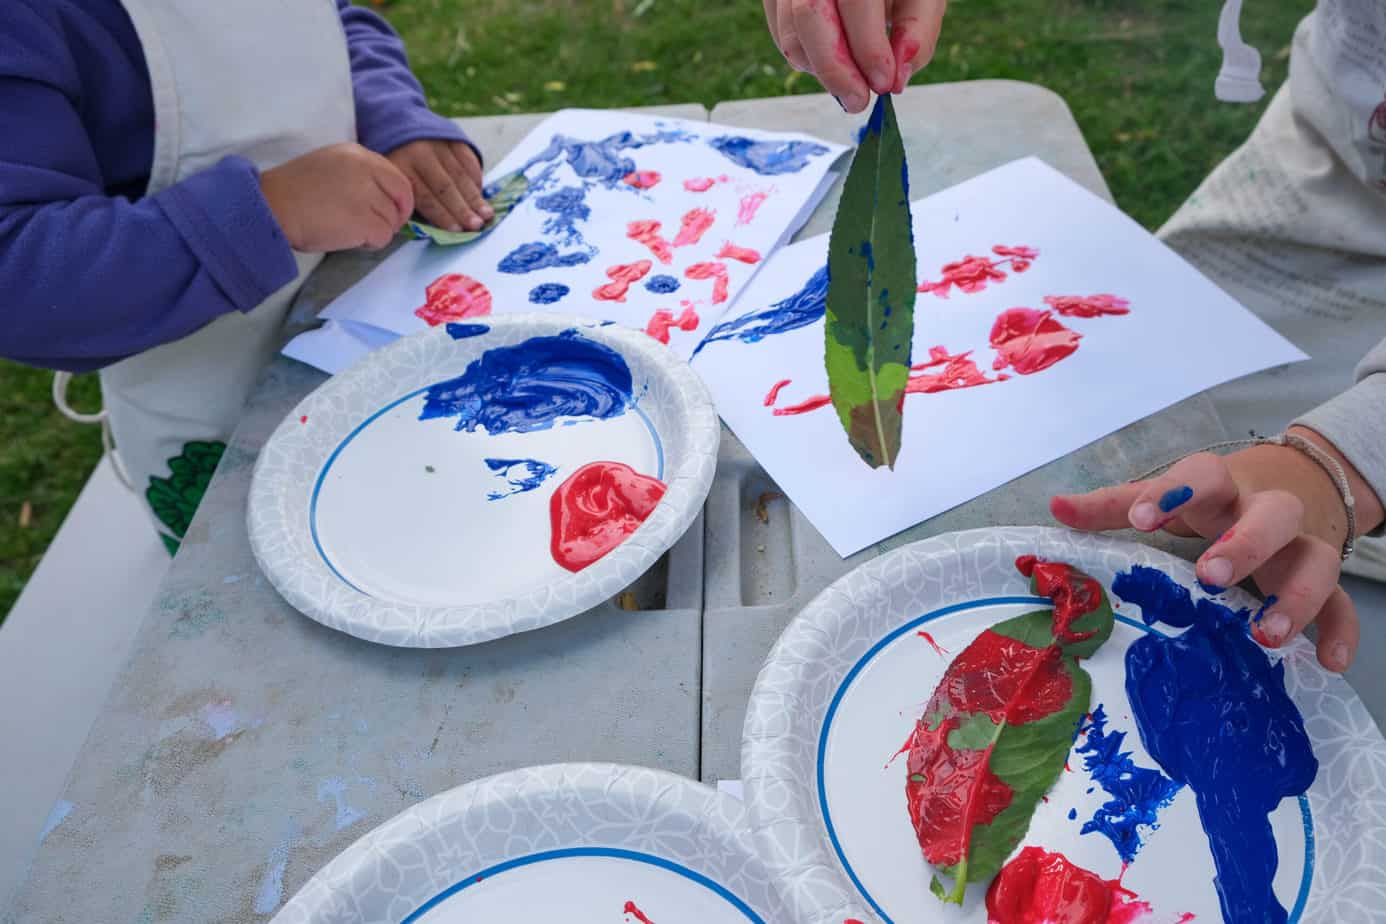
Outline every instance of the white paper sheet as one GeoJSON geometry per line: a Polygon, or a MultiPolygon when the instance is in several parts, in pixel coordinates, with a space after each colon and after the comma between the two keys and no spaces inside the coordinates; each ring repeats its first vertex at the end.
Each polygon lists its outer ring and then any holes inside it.
{"type": "MultiPolygon", "coordinates": [[[[902,448],[895,469],[871,470],[853,452],[831,405],[795,415],[774,414],[827,391],[821,297],[805,285],[826,264],[827,235],[781,249],[764,267],[720,328],[712,330],[692,365],[709,385],[722,418],[840,555],[847,556],[1204,389],[1250,373],[1306,358],[1303,353],[1216,287],[1130,219],[1035,158],[1014,162],[912,205],[920,283],[942,283],[945,265],[975,254],[971,274],[952,272],[969,291],[947,283],[917,295],[913,361],[929,362],[931,348],[942,347],[951,356],[970,352],[974,370],[964,360],[920,370],[918,376],[948,372],[1009,380],[906,397],[902,448]],[[1019,306],[1048,314],[1028,316],[1061,329],[1022,335],[1006,350],[1019,353],[1019,362],[1006,364],[990,339],[1000,314],[1019,306]],[[1071,317],[1077,303],[1045,303],[1046,296],[1111,296],[1129,303],[1129,313],[1071,317]],[[1063,327],[1082,335],[1076,350],[1042,369],[1033,368],[1034,347],[1064,339],[1063,327]],[[776,334],[797,305],[806,324],[776,334]],[[768,401],[773,386],[787,379],[772,403],[768,401]]],[[[1085,303],[1120,308],[1120,302],[1107,298],[1085,303]]]]}
{"type": "MultiPolygon", "coordinates": [[[[404,335],[437,323],[485,314],[549,310],[610,320],[655,333],[686,357],[726,310],[766,257],[802,225],[831,183],[830,168],[845,148],[812,138],[607,111],[568,110],[547,119],[487,175],[490,183],[523,169],[532,184],[526,196],[494,230],[471,244],[443,248],[421,240],[406,244],[324,310],[322,317],[404,335]]],[[[285,353],[332,372],[345,366],[356,354],[340,330],[329,336],[302,335],[285,353]]]]}

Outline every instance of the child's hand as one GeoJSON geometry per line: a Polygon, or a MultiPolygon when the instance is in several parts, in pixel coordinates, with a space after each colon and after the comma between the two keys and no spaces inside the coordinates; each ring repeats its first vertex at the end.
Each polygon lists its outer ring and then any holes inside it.
{"type": "MultiPolygon", "coordinates": [[[[1359,624],[1353,603],[1338,584],[1346,517],[1341,497],[1329,476],[1311,459],[1293,447],[1255,446],[1224,457],[1201,453],[1183,459],[1158,478],[1051,500],[1051,511],[1060,522],[1085,531],[1135,527],[1148,532],[1163,528],[1181,536],[1199,536],[1214,540],[1195,565],[1199,579],[1209,585],[1230,586],[1251,576],[1264,593],[1276,597],[1253,630],[1260,642],[1280,648],[1315,620],[1318,627],[1317,652],[1323,666],[1334,671],[1347,670],[1358,646],[1359,624]]],[[[1382,519],[1381,501],[1341,457],[1357,502],[1358,530],[1367,531],[1382,519]]],[[[1293,427],[1291,432],[1310,440],[1336,457],[1336,449],[1311,431],[1293,427]]]]}
{"type": "Polygon", "coordinates": [[[388,154],[388,158],[410,180],[419,212],[426,221],[436,226],[453,232],[479,230],[494,217],[494,212],[483,196],[481,166],[472,148],[465,143],[439,140],[421,140],[404,145],[388,154]]]}
{"type": "Polygon", "coordinates": [[[345,143],[322,148],[261,173],[261,189],[292,248],[305,253],[324,253],[361,247],[380,249],[387,245],[413,212],[414,200],[409,181],[389,160],[357,144],[345,143]]]}
{"type": "Polygon", "coordinates": [[[879,94],[902,92],[912,74],[930,62],[939,34],[948,0],[763,0],[767,21],[777,45],[793,68],[814,74],[847,111],[855,113],[866,109],[873,91],[879,94]]]}

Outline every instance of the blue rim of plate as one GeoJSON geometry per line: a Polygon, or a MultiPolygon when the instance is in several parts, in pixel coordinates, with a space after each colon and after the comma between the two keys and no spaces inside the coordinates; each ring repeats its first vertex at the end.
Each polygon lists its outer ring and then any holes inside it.
{"type": "MultiPolygon", "coordinates": [[[[381,417],[403,404],[427,392],[433,385],[420,388],[392,401],[369,415],[339,442],[325,461],[315,481],[309,503],[309,527],[313,545],[324,564],[338,580],[364,596],[374,597],[356,585],[340,572],[321,544],[317,523],[318,501],[324,481],[338,457],[356,437],[381,417]]],[[[639,416],[649,432],[657,457],[657,472],[655,476],[662,482],[665,478],[665,456],[663,444],[653,423],[645,412],[633,401],[629,408],[639,416]]],[[[584,418],[573,418],[578,422],[583,422],[584,418]]]]}
{"type": "MultiPolygon", "coordinates": [[[[924,624],[958,612],[991,606],[1008,605],[1027,605],[1052,606],[1051,599],[1027,595],[1012,595],[983,598],[943,607],[929,612],[897,627],[873,644],[849,670],[837,688],[826,712],[818,743],[816,763],[816,783],[819,807],[825,828],[837,859],[858,893],[885,924],[896,924],[865,887],[845,855],[836,832],[828,806],[824,776],[827,744],[836,712],[851,684],[873,658],[902,635],[924,624]]],[[[1305,853],[1304,868],[1295,904],[1286,924],[1298,924],[1306,906],[1311,885],[1315,858],[1313,821],[1307,794],[1298,797],[1305,834],[1305,853]]],[[[1115,614],[1115,620],[1152,634],[1168,637],[1166,633],[1124,615],[1115,614]]]]}
{"type": "Polygon", "coordinates": [[[401,924],[415,924],[426,914],[445,901],[482,881],[491,879],[510,870],[543,862],[578,857],[595,857],[628,860],[664,869],[707,889],[732,906],[753,924],[768,924],[755,911],[728,889],[710,878],[678,863],[646,853],[616,848],[578,847],[547,851],[516,858],[499,863],[466,877],[434,896],[401,921],[401,924]]]}

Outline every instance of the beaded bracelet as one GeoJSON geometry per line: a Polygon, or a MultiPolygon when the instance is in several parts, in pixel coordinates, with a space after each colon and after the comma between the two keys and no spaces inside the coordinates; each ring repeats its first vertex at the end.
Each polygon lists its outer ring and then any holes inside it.
{"type": "Polygon", "coordinates": [[[1356,534],[1355,501],[1346,472],[1339,462],[1311,441],[1297,435],[1283,433],[1276,436],[1222,442],[1210,445],[1160,465],[1145,474],[1130,480],[1134,482],[1147,480],[1161,473],[1188,456],[1200,452],[1212,452],[1261,445],[1272,445],[1292,448],[1302,453],[1315,462],[1330,478],[1339,492],[1346,512],[1346,536],[1341,552],[1341,559],[1346,560],[1353,554],[1356,534]]]}

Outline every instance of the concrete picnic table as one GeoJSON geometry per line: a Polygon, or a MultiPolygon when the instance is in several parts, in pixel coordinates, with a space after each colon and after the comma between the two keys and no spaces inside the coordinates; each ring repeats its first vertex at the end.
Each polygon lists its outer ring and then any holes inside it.
{"type": "MultiPolygon", "coordinates": [[[[948,530],[993,524],[1047,523],[1047,497],[1122,479],[1181,450],[1221,439],[1225,432],[1206,398],[1187,400],[844,562],[776,489],[732,435],[725,433],[718,474],[704,517],[631,592],[636,612],[611,603],[550,628],[463,650],[408,650],[372,645],[323,627],[289,608],[257,570],[246,536],[245,507],[254,460],[276,425],[325,375],[280,356],[266,368],[183,545],[66,782],[63,819],[44,836],[5,922],[264,921],[323,865],[365,832],[423,798],[496,771],[555,761],[600,760],[647,765],[710,781],[737,777],[742,714],[754,674],[782,627],[808,599],[855,564],[905,541],[948,530]]],[[[911,88],[897,103],[916,196],[926,195],[1018,157],[1035,154],[1100,195],[1108,190],[1065,104],[1046,89],[1004,80],[911,88]]],[[[828,96],[809,96],[721,104],[710,113],[713,121],[850,140],[859,119],[845,116],[828,96]]],[[[284,336],[303,330],[329,300],[374,265],[377,258],[349,253],[331,259],[304,290],[284,336]]],[[[494,163],[544,116],[521,115],[461,120],[494,163]]],[[[835,188],[800,236],[828,230],[838,194],[835,188]]],[[[709,116],[700,105],[641,110],[700,120],[709,116]]]]}

